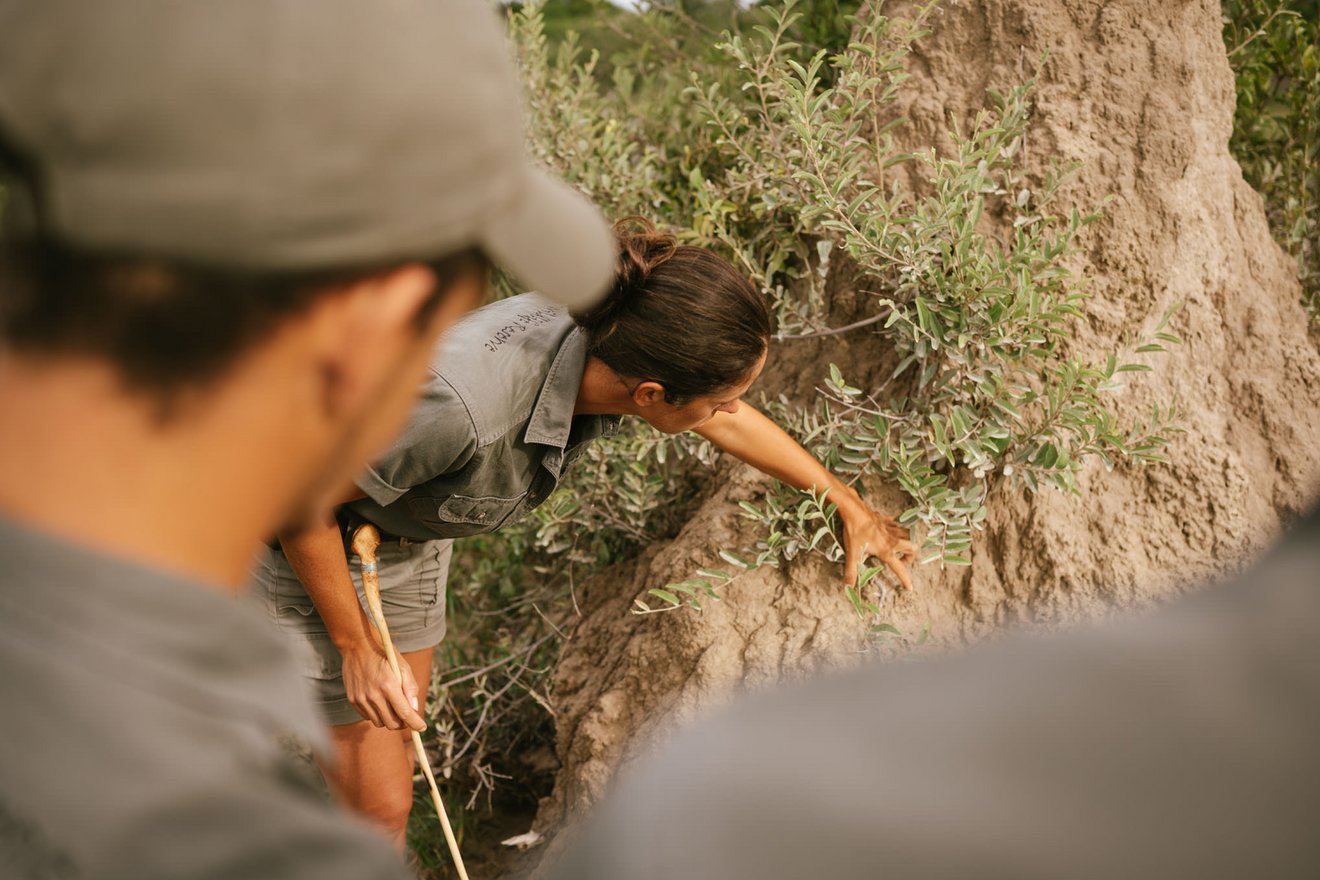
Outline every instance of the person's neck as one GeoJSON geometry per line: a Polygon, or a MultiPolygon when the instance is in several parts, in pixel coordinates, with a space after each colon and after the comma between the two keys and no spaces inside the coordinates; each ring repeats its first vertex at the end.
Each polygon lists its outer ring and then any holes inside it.
{"type": "Polygon", "coordinates": [[[637,415],[638,410],[626,382],[608,366],[595,357],[588,357],[574,407],[574,415],[637,415]]]}
{"type": "Polygon", "coordinates": [[[206,407],[194,407],[163,423],[149,399],[123,392],[109,368],[92,363],[33,363],[12,359],[0,362],[0,396],[7,412],[0,422],[0,512],[24,525],[114,556],[179,574],[234,593],[242,589],[254,551],[263,537],[273,531],[280,512],[274,506],[283,495],[279,474],[253,468],[251,450],[280,440],[262,427],[263,407],[239,394],[218,400],[208,397],[206,407]]]}

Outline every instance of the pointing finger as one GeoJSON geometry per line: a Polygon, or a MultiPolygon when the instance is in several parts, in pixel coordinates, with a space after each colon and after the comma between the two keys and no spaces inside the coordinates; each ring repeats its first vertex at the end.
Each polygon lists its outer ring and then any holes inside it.
{"type": "Polygon", "coordinates": [[[855,588],[857,583],[859,562],[866,550],[865,545],[857,546],[852,543],[848,543],[846,549],[844,579],[845,586],[855,588]]]}
{"type": "Polygon", "coordinates": [[[894,553],[884,558],[885,563],[898,579],[904,591],[910,591],[912,588],[912,582],[906,566],[894,553]]]}

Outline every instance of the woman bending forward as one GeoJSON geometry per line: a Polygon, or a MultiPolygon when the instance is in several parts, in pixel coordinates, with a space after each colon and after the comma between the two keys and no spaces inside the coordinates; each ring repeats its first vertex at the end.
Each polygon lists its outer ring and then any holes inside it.
{"type": "Polygon", "coordinates": [[[729,265],[701,247],[681,246],[643,222],[639,231],[619,230],[620,258],[615,287],[604,302],[588,313],[571,315],[531,293],[480,308],[451,330],[438,346],[421,400],[399,442],[357,481],[360,492],[341,507],[339,521],[298,535],[285,535],[258,569],[258,580],[276,620],[306,642],[307,670],[331,728],[337,760],[321,767],[334,794],[382,828],[402,847],[412,800],[412,754],[407,728],[423,729],[420,682],[429,682],[433,649],[445,635],[445,585],[453,538],[489,532],[520,519],[548,497],[589,442],[615,432],[622,416],[637,416],[665,434],[693,430],[723,450],[797,489],[826,490],[842,521],[846,548],[845,581],[852,583],[861,560],[876,556],[908,587],[909,534],[891,518],[879,515],[762,413],[740,401],[765,365],[772,325],[761,295],[729,265]],[[348,522],[375,523],[383,538],[379,559],[382,602],[407,681],[400,688],[360,600],[360,564],[347,559],[342,530],[348,522]]]}

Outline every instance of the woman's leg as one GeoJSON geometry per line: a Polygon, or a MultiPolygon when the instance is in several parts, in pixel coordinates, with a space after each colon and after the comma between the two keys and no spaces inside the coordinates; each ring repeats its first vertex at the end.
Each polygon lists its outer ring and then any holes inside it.
{"type": "MultiPolygon", "coordinates": [[[[308,681],[329,725],[334,752],[318,763],[332,792],[341,803],[383,829],[402,849],[412,800],[413,749],[410,732],[375,728],[348,703],[341,674],[342,658],[327,635],[323,620],[282,552],[267,553],[253,575],[275,621],[298,639],[308,681]]],[[[378,552],[382,602],[396,648],[410,667],[419,688],[419,706],[423,707],[429,687],[433,649],[444,637],[445,586],[452,541],[442,540],[409,545],[383,544],[378,552]]],[[[356,587],[361,590],[359,561],[350,556],[349,568],[356,587]]]]}
{"type": "MultiPolygon", "coordinates": [[[[405,845],[407,824],[413,800],[413,778],[415,755],[410,732],[377,728],[366,720],[330,727],[336,760],[333,767],[322,761],[318,763],[332,792],[340,802],[382,829],[402,852],[405,845]]],[[[423,712],[431,674],[432,648],[402,654],[419,685],[419,704],[423,712]]]]}

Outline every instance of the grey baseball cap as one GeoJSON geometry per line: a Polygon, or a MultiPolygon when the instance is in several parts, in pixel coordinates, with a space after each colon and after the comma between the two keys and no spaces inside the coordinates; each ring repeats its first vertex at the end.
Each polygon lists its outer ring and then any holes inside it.
{"type": "Polygon", "coordinates": [[[95,0],[0,0],[0,141],[29,168],[23,182],[11,178],[6,222],[12,233],[37,230],[86,251],[151,256],[251,271],[333,268],[432,259],[475,244],[526,285],[575,308],[591,304],[613,276],[615,241],[597,209],[567,185],[532,165],[525,151],[518,84],[507,41],[492,5],[482,0],[95,0]]]}

